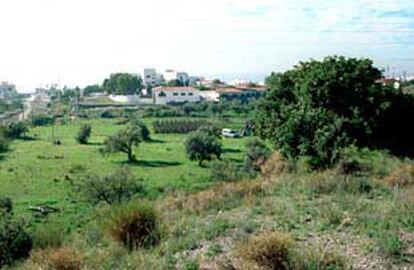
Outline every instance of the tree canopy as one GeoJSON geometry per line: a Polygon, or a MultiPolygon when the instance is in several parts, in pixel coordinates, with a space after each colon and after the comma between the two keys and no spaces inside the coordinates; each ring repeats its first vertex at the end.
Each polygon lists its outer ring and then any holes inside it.
{"type": "Polygon", "coordinates": [[[255,118],[256,132],[260,137],[271,140],[284,157],[295,158],[307,155],[314,166],[326,166],[332,164],[336,161],[340,149],[351,144],[376,148],[387,148],[396,153],[405,154],[414,151],[413,144],[408,138],[408,133],[402,130],[403,125],[397,123],[405,122],[413,116],[414,109],[413,97],[406,95],[392,87],[384,86],[375,82],[382,77],[381,71],[374,67],[371,60],[340,57],[328,57],[320,61],[302,62],[290,70],[284,73],[272,74],[265,80],[269,91],[266,96],[258,105],[255,118]]]}
{"type": "Polygon", "coordinates": [[[103,88],[108,94],[123,95],[128,95],[139,94],[143,87],[143,82],[141,77],[139,76],[127,73],[114,73],[116,74],[111,74],[109,78],[105,79],[103,83],[103,88]]]}
{"type": "Polygon", "coordinates": [[[221,154],[221,141],[216,135],[212,129],[208,131],[201,129],[203,130],[198,130],[190,134],[186,141],[185,145],[187,154],[190,160],[194,161],[198,161],[201,167],[203,161],[207,160],[211,160],[213,156],[220,158],[221,154]]]}

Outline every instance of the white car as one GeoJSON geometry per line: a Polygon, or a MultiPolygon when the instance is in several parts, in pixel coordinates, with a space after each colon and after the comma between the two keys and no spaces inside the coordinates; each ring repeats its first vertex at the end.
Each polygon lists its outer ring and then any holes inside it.
{"type": "Polygon", "coordinates": [[[222,129],[222,135],[225,137],[234,138],[238,138],[240,137],[240,133],[237,131],[235,131],[231,129],[222,129]]]}

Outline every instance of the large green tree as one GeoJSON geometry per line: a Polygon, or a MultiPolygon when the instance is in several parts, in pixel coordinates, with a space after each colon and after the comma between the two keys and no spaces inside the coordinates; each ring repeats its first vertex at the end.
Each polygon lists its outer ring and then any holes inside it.
{"type": "Polygon", "coordinates": [[[129,95],[138,94],[142,91],[143,85],[142,78],[139,76],[127,73],[114,73],[116,74],[111,74],[109,78],[105,79],[103,84],[103,88],[108,94],[123,95],[129,95]]]}
{"type": "Polygon", "coordinates": [[[400,120],[407,119],[409,115],[413,116],[413,98],[391,87],[386,87],[375,82],[382,77],[381,70],[374,67],[371,60],[340,57],[328,57],[320,61],[302,62],[290,70],[284,73],[273,74],[266,79],[268,90],[266,97],[259,103],[255,118],[255,127],[257,134],[266,139],[270,139],[284,156],[290,158],[296,158],[300,156],[309,156],[312,164],[316,166],[328,166],[334,163],[338,156],[338,152],[342,147],[352,144],[377,148],[387,148],[397,152],[406,151],[413,151],[412,144],[401,130],[400,120]],[[393,126],[394,131],[384,129],[393,126]]]}
{"type": "Polygon", "coordinates": [[[186,151],[188,156],[190,160],[199,162],[199,166],[202,166],[203,161],[207,160],[210,161],[214,155],[219,159],[221,155],[221,141],[219,137],[215,134],[204,129],[202,129],[194,132],[189,135],[185,143],[186,151]]]}

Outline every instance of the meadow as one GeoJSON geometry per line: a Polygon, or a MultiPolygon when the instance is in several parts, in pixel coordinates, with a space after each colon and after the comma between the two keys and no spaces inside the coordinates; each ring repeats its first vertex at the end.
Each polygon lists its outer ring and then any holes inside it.
{"type": "MultiPolygon", "coordinates": [[[[31,139],[13,141],[10,151],[1,156],[0,167],[0,188],[3,196],[11,197],[15,206],[15,212],[32,220],[32,213],[28,210],[29,206],[43,205],[55,207],[60,209],[59,213],[50,216],[49,220],[67,223],[69,228],[78,226],[91,215],[87,205],[74,201],[75,196],[71,192],[71,183],[79,179],[87,173],[91,173],[101,175],[110,173],[123,166],[127,166],[132,172],[145,186],[147,198],[153,199],[175,190],[190,192],[205,189],[213,184],[210,179],[210,171],[208,167],[199,167],[197,163],[189,160],[186,155],[184,145],[186,135],[172,134],[151,134],[151,141],[142,143],[135,150],[137,162],[129,165],[124,154],[104,155],[100,151],[106,137],[125,127],[121,119],[93,119],[89,120],[77,120],[61,125],[37,127],[31,129],[28,135],[31,139]],[[92,134],[89,144],[81,145],[76,142],[75,137],[82,124],[90,124],[92,128],[92,134]],[[61,144],[57,146],[51,142],[55,139],[60,140],[61,144]]],[[[241,163],[244,157],[244,145],[247,139],[231,139],[223,138],[223,157],[241,163]]],[[[219,125],[236,128],[240,128],[243,120],[237,119],[226,123],[219,121],[219,125]]],[[[151,128],[151,124],[155,119],[145,118],[144,122],[151,128]]]]}

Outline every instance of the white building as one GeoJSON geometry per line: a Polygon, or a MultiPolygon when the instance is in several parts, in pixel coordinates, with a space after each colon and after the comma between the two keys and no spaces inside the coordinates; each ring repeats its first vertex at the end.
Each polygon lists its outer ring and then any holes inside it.
{"type": "Polygon", "coordinates": [[[164,79],[168,82],[168,81],[177,80],[181,81],[184,85],[188,85],[189,83],[189,75],[185,72],[179,72],[172,69],[167,69],[163,74],[164,79]]]}
{"type": "Polygon", "coordinates": [[[2,82],[0,85],[0,100],[3,100],[15,97],[17,94],[17,93],[16,89],[14,85],[7,82],[2,82]]]}
{"type": "Polygon", "coordinates": [[[156,86],[162,85],[164,82],[164,78],[162,74],[157,73],[156,69],[151,68],[148,68],[144,69],[144,81],[145,85],[156,86]]]}
{"type": "Polygon", "coordinates": [[[183,103],[190,102],[197,102],[201,101],[200,91],[192,87],[157,87],[152,90],[153,100],[154,104],[160,105],[171,104],[183,103]]]}

